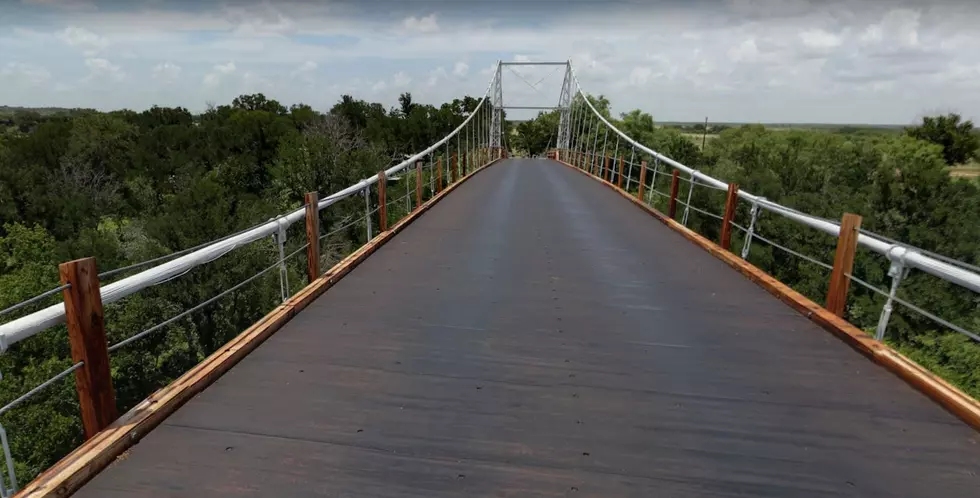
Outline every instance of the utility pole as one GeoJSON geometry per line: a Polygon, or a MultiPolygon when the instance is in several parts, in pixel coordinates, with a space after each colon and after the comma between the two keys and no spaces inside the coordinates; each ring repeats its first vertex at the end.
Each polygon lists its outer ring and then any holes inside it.
{"type": "Polygon", "coordinates": [[[706,116],[704,125],[702,141],[702,149],[701,149],[703,152],[706,144],[706,136],[708,125],[708,117],[706,116]]]}

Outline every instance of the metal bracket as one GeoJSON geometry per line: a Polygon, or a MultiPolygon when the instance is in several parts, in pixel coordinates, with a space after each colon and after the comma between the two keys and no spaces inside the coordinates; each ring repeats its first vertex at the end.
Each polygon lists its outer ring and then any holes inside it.
{"type": "Polygon", "coordinates": [[[273,237],[278,247],[280,265],[280,285],[282,301],[285,302],[289,297],[289,292],[288,273],[285,258],[285,252],[284,247],[286,239],[286,230],[288,226],[281,217],[276,218],[278,229],[273,237]]]}
{"type": "MultiPolygon", "coordinates": [[[[754,228],[757,221],[760,210],[759,201],[753,201],[750,213],[751,217],[748,229],[741,252],[741,257],[744,261],[748,256],[754,232],[754,228]]],[[[764,201],[765,197],[760,197],[759,199],[764,201]]]]}
{"type": "Polygon", "coordinates": [[[893,303],[902,280],[908,275],[909,269],[905,261],[905,254],[908,252],[903,250],[897,258],[893,257],[890,249],[887,255],[891,263],[887,274],[892,278],[892,282],[888,298],[882,309],[876,329],[875,339],[879,341],[883,340],[894,307],[893,303]]]}
{"type": "Polygon", "coordinates": [[[697,170],[692,170],[690,176],[690,184],[689,191],[686,202],[682,221],[682,225],[687,226],[690,208],[691,201],[696,180],[696,176],[697,170]]]}

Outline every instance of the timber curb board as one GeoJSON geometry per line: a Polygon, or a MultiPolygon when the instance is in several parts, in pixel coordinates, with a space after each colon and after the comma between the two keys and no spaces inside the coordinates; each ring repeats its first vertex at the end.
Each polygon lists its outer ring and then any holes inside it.
{"type": "Polygon", "coordinates": [[[724,250],[718,245],[639,200],[635,196],[604,179],[596,177],[588,172],[561,160],[554,160],[612,189],[687,239],[727,264],[783,302],[870,359],[891,372],[976,430],[980,432],[980,402],[887,345],[872,338],[863,331],[844,319],[835,315],[823,307],[731,252],[724,250]]]}
{"type": "Polygon", "coordinates": [[[386,231],[379,234],[287,300],[170,384],[156,391],[100,432],[43,472],[16,494],[15,498],[65,497],[71,495],[122,455],[185,403],[208,387],[276,332],[294,316],[345,276],[379,248],[455,189],[477,173],[505,159],[501,158],[492,161],[457,180],[386,231]]]}

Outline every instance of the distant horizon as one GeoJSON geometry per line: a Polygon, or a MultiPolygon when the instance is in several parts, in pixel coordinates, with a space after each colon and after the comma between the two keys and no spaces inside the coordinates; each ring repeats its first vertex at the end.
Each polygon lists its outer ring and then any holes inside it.
{"type": "MultiPolygon", "coordinates": [[[[757,124],[769,126],[817,126],[821,127],[844,126],[882,128],[901,128],[916,124],[918,122],[902,123],[813,122],[788,122],[738,121],[714,121],[708,120],[709,129],[712,125],[746,125],[757,124]]],[[[105,110],[88,107],[27,106],[0,104],[0,112],[12,110],[26,110],[30,111],[49,110],[56,112],[62,112],[78,110],[90,110],[106,113],[127,110],[137,112],[148,110],[154,106],[141,109],[121,108],[105,110]]],[[[687,121],[681,120],[660,120],[654,119],[654,124],[667,125],[699,125],[704,124],[704,120],[687,121]]],[[[205,111],[196,112],[184,106],[157,106],[161,107],[182,107],[186,109],[194,116],[202,115],[205,111]]],[[[533,120],[534,116],[520,119],[508,118],[507,121],[518,122],[533,120]]],[[[279,102],[288,109],[293,104],[279,102]]],[[[329,109],[315,109],[314,110],[326,113],[329,109]]],[[[301,101],[294,104],[303,104],[301,101]]]]}

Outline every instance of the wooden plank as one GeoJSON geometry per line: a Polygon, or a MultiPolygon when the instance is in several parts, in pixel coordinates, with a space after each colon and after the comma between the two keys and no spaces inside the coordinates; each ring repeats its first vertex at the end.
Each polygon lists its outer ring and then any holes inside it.
{"type": "Polygon", "coordinates": [[[674,169],[672,173],[672,181],[670,189],[670,194],[668,208],[668,217],[672,219],[676,216],[677,197],[679,188],[679,170],[674,169]]]}
{"type": "Polygon", "coordinates": [[[731,241],[732,225],[737,205],[738,195],[738,185],[730,182],[727,194],[720,238],[720,244],[723,249],[730,250],[731,241]]]}
{"type": "Polygon", "coordinates": [[[859,229],[862,219],[860,215],[845,213],[842,218],[835,257],[833,270],[830,279],[826,303],[826,308],[839,317],[843,317],[845,310],[850,280],[848,276],[852,271],[857,244],[859,229]]]}
{"type": "MultiPolygon", "coordinates": [[[[605,184],[676,232],[725,263],[813,322],[851,347],[882,366],[976,430],[980,432],[980,402],[885,344],[877,341],[841,317],[833,313],[751,264],[707,239],[668,216],[641,202],[634,197],[610,184],[605,184]]],[[[566,163],[557,161],[565,166],[572,167],[566,163]]],[[[676,169],[673,177],[678,178],[676,169]]]]}
{"type": "Polygon", "coordinates": [[[337,264],[314,282],[310,284],[172,383],[154,393],[36,478],[16,494],[16,498],[63,497],[71,495],[156,427],[185,403],[213,383],[308,305],[339,281],[374,252],[463,183],[459,182],[451,185],[393,226],[391,230],[382,233],[337,264]]]}
{"type": "Polygon", "coordinates": [[[320,225],[319,221],[318,196],[318,192],[308,192],[305,196],[305,203],[306,211],[305,222],[306,234],[308,243],[307,248],[307,257],[308,263],[307,268],[308,278],[308,282],[312,282],[318,278],[320,273],[320,252],[319,229],[320,225]]]}
{"type": "Polygon", "coordinates": [[[385,171],[381,170],[378,174],[378,181],[377,179],[378,186],[379,208],[379,229],[382,233],[387,230],[388,218],[386,206],[387,202],[386,195],[386,187],[387,181],[385,171]]]}
{"type": "Polygon", "coordinates": [[[645,187],[645,180],[647,168],[647,163],[644,159],[642,162],[641,160],[640,172],[639,185],[637,195],[637,199],[642,201],[644,193],[645,187]]]}
{"type": "Polygon", "coordinates": [[[420,207],[422,203],[422,162],[417,160],[416,167],[416,208],[420,207]]]}
{"type": "Polygon", "coordinates": [[[111,375],[97,265],[94,258],[84,258],[59,265],[61,284],[70,286],[62,290],[73,363],[84,362],[83,366],[75,370],[76,386],[85,436],[88,440],[117,418],[117,409],[111,375]]]}

